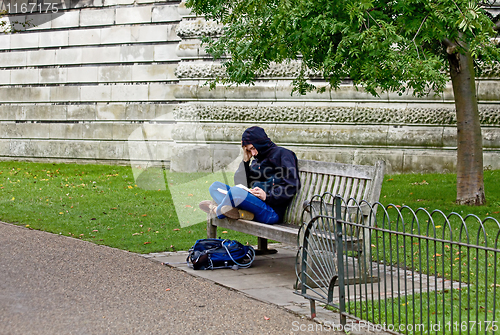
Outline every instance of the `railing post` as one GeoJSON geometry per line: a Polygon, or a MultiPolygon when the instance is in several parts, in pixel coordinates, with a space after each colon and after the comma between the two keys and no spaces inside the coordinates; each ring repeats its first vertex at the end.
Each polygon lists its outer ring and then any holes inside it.
{"type": "Polygon", "coordinates": [[[336,233],[336,243],[338,266],[338,274],[339,296],[340,318],[342,326],[346,326],[345,305],[345,289],[344,285],[345,281],[344,271],[343,244],[342,224],[341,199],[338,195],[335,198],[335,211],[336,233]]]}

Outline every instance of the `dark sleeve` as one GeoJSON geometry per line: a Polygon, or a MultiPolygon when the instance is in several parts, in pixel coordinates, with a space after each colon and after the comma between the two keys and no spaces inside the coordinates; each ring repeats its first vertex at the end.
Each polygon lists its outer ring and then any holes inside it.
{"type": "Polygon", "coordinates": [[[280,183],[275,184],[267,194],[265,202],[272,207],[284,205],[284,206],[288,205],[291,199],[293,198],[300,188],[300,182],[297,164],[297,158],[293,152],[287,150],[282,153],[281,158],[281,165],[278,170],[277,179],[280,183]]]}
{"type": "Polygon", "coordinates": [[[248,162],[246,163],[247,167],[246,165],[245,167],[245,162],[242,160],[234,176],[234,181],[235,185],[241,184],[248,187],[249,183],[248,185],[247,175],[248,177],[247,169],[248,171],[248,162]]]}
{"type": "Polygon", "coordinates": [[[236,172],[235,171],[234,179],[235,185],[240,184],[242,184],[248,187],[252,186],[252,181],[257,180],[260,176],[260,174],[254,171],[250,166],[250,162],[246,162],[242,160],[236,172]]]}

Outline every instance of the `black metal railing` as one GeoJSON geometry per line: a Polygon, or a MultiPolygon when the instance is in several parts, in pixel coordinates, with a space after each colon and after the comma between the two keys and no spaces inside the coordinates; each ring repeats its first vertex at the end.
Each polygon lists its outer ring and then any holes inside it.
{"type": "Polygon", "coordinates": [[[407,206],[358,203],[353,199],[346,199],[327,193],[312,198],[303,214],[303,225],[299,239],[300,248],[297,257],[297,293],[310,300],[312,317],[316,312],[316,300],[340,312],[341,323],[345,326],[347,318],[358,320],[367,320],[372,327],[397,333],[412,334],[489,334],[497,333],[500,326],[500,223],[490,216],[482,220],[474,215],[446,214],[438,210],[431,211],[421,208],[415,210],[407,206]]]}

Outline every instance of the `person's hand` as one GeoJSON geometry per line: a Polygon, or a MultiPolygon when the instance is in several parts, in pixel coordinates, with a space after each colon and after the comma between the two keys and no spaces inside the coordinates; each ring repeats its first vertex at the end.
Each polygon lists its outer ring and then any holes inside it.
{"type": "Polygon", "coordinates": [[[252,194],[258,198],[264,201],[265,201],[266,197],[266,194],[264,190],[258,187],[254,187],[256,188],[250,189],[250,193],[252,194]]]}
{"type": "Polygon", "coordinates": [[[245,162],[249,162],[252,156],[251,152],[244,147],[243,148],[243,161],[245,162]]]}

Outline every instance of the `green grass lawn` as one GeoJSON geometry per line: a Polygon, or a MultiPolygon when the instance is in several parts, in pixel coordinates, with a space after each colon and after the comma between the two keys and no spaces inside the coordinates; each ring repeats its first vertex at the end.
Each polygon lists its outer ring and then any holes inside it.
{"type": "MultiPolygon", "coordinates": [[[[158,170],[146,171],[141,174],[126,166],[58,164],[5,161],[0,163],[0,220],[54,233],[90,241],[134,252],[144,253],[190,249],[196,239],[206,238],[205,214],[197,207],[200,200],[209,199],[208,186],[215,180],[232,180],[232,174],[178,174],[158,170]]],[[[474,213],[481,217],[490,215],[500,219],[500,171],[485,171],[486,206],[478,207],[458,206],[454,204],[455,194],[455,174],[399,175],[386,176],[382,188],[381,203],[403,204],[413,207],[438,208],[446,212],[474,213]]],[[[222,238],[238,239],[242,243],[257,244],[255,237],[231,231],[218,231],[222,238]]]]}

